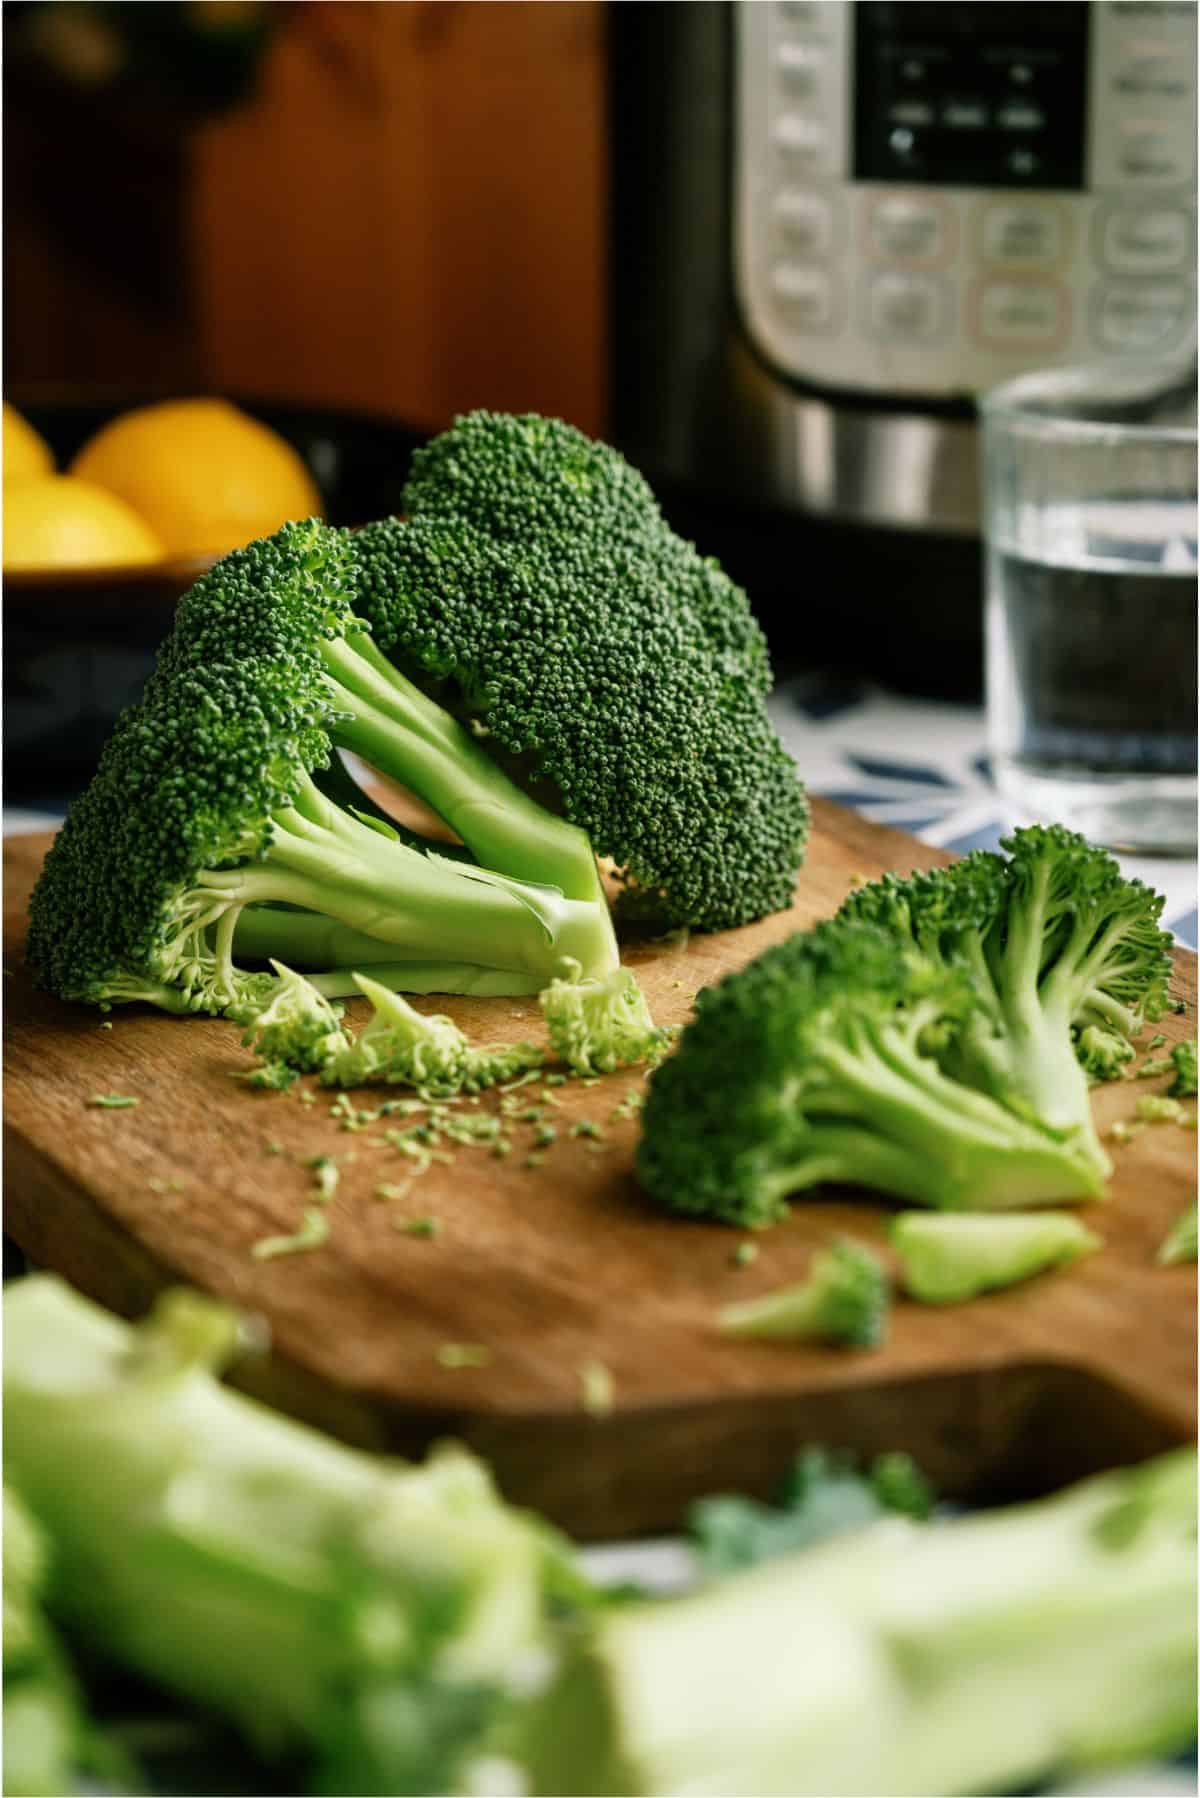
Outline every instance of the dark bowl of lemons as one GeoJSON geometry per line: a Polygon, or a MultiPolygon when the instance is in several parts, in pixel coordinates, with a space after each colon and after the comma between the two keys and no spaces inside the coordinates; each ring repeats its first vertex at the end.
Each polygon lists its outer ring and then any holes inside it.
{"type": "Polygon", "coordinates": [[[415,436],[401,426],[361,415],[205,397],[157,400],[142,405],[66,394],[3,407],[3,510],[5,767],[10,800],[55,802],[87,778],[119,712],[138,697],[179,598],[218,557],[295,519],[315,515],[348,525],[396,510],[415,436]]]}

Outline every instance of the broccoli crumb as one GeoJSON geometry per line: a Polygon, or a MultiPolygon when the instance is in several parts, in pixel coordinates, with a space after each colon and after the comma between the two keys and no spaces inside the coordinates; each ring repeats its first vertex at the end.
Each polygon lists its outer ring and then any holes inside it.
{"type": "Polygon", "coordinates": [[[1133,1141],[1136,1136],[1140,1135],[1145,1127],[1144,1123],[1130,1121],[1123,1119],[1119,1119],[1109,1128],[1108,1135],[1111,1140],[1120,1145],[1125,1145],[1133,1141]]]}
{"type": "Polygon", "coordinates": [[[534,1134],[534,1141],[540,1147],[547,1147],[555,1142],[557,1138],[557,1128],[551,1123],[539,1123],[534,1134]]]}
{"type": "Polygon", "coordinates": [[[97,1027],[101,1030],[113,1030],[113,1022],[110,1020],[105,1020],[97,1027]]]}
{"type": "Polygon", "coordinates": [[[340,1170],[334,1158],[325,1154],[311,1159],[307,1164],[313,1171],[313,1185],[316,1198],[320,1204],[326,1204],[332,1200],[336,1194],[340,1179],[340,1170]]]}
{"type": "Polygon", "coordinates": [[[252,1245],[251,1254],[255,1260],[268,1260],[281,1256],[309,1251],[323,1245],[328,1240],[330,1227],[327,1214],[315,1206],[305,1208],[300,1229],[291,1235],[277,1235],[259,1240],[252,1245]]]}
{"type": "Polygon", "coordinates": [[[264,1144],[263,1153],[269,1156],[277,1156],[283,1154],[283,1147],[281,1143],[274,1139],[270,1139],[264,1144]]]}
{"type": "Polygon", "coordinates": [[[1146,1045],[1147,1051],[1152,1051],[1161,1047],[1166,1043],[1167,1039],[1165,1033],[1157,1032],[1146,1045]]]}
{"type": "Polygon", "coordinates": [[[545,1087],[554,1088],[563,1086],[566,1082],[568,1077],[564,1074],[560,1073],[550,1073],[543,1076],[542,1082],[545,1087]]]}
{"type": "Polygon", "coordinates": [[[1171,1007],[1172,1012],[1177,1015],[1185,1015],[1188,1010],[1188,1005],[1186,1000],[1182,998],[1178,998],[1172,1002],[1171,1007]]]}
{"type": "Polygon", "coordinates": [[[166,1179],[159,1177],[151,1177],[147,1183],[149,1190],[160,1195],[181,1193],[186,1190],[187,1183],[181,1176],[172,1176],[166,1179]]]}
{"type": "Polygon", "coordinates": [[[755,1242],[747,1240],[739,1243],[734,1250],[731,1259],[732,1265],[737,1268],[743,1268],[752,1264],[757,1260],[759,1253],[759,1245],[755,1242]]]}
{"type": "Polygon", "coordinates": [[[137,1097],[115,1093],[107,1094],[94,1094],[86,1102],[89,1108],[109,1110],[125,1109],[135,1107],[141,1103],[137,1097]]]}
{"type": "Polygon", "coordinates": [[[1154,1078],[1160,1075],[1172,1072],[1174,1065],[1170,1057],[1150,1057],[1136,1070],[1136,1077],[1140,1079],[1154,1078]]]}
{"type": "Polygon", "coordinates": [[[449,1342],[439,1345],[435,1353],[435,1360],[440,1367],[450,1369],[480,1368],[489,1365],[492,1359],[491,1351],[485,1345],[449,1342]]]}
{"type": "Polygon", "coordinates": [[[1198,1245],[1198,1215],[1197,1206],[1194,1202],[1174,1222],[1158,1250],[1157,1259],[1159,1265],[1170,1266],[1197,1259],[1198,1245]]]}
{"type": "Polygon", "coordinates": [[[603,1131],[600,1125],[593,1120],[587,1118],[578,1120],[571,1125],[569,1133],[572,1138],[602,1139],[603,1131]]]}
{"type": "Polygon", "coordinates": [[[491,1152],[494,1158],[501,1159],[507,1158],[512,1152],[512,1140],[505,1136],[499,1136],[492,1145],[491,1152]]]}
{"type": "Polygon", "coordinates": [[[1138,1119],[1146,1123],[1171,1122],[1178,1122],[1183,1114],[1183,1109],[1178,1100],[1162,1095],[1139,1096],[1136,1105],[1136,1114],[1138,1119]]]}
{"type": "Polygon", "coordinates": [[[611,1414],[615,1399],[615,1384],[611,1371],[602,1363],[597,1360],[589,1360],[579,1370],[582,1409],[588,1416],[601,1417],[611,1414]]]}
{"type": "Polygon", "coordinates": [[[374,1190],[376,1199],[385,1202],[391,1202],[405,1199],[411,1189],[413,1181],[412,1177],[400,1183],[383,1183],[377,1184],[374,1190]]]}
{"type": "Polygon", "coordinates": [[[440,1228],[439,1220],[432,1216],[423,1216],[414,1218],[394,1220],[396,1228],[406,1235],[420,1239],[433,1239],[439,1234],[440,1228]]]}
{"type": "Polygon", "coordinates": [[[524,1158],[522,1165],[524,1169],[534,1169],[542,1166],[545,1160],[545,1156],[544,1152],[532,1152],[524,1158]]]}

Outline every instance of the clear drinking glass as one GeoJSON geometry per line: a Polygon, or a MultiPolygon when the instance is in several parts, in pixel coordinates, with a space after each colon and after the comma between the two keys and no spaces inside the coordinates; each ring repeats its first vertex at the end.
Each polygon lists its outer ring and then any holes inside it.
{"type": "Polygon", "coordinates": [[[1066,823],[1099,843],[1141,853],[1194,854],[1197,840],[1197,450],[1195,375],[1079,369],[1023,376],[992,391],[983,401],[985,531],[987,543],[987,704],[990,747],[997,786],[1012,810],[1023,818],[1066,823]]]}

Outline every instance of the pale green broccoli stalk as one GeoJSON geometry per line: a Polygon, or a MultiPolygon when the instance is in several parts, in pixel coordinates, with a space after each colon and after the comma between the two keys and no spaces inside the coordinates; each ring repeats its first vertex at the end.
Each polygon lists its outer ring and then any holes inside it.
{"type": "Polygon", "coordinates": [[[318,1071],[350,1047],[341,1023],[342,1011],[317,991],[307,979],[276,960],[270,963],[277,979],[265,1005],[249,1019],[242,1046],[252,1047],[267,1064],[280,1064],[305,1072],[318,1071]]]}
{"type": "Polygon", "coordinates": [[[1170,1050],[1170,1058],[1175,1070],[1174,1080],[1168,1090],[1171,1097],[1180,1098],[1196,1096],[1198,1091],[1197,1068],[1197,1040],[1179,1042],[1170,1050]]]}
{"type": "Polygon", "coordinates": [[[65,1651],[43,1608],[50,1558],[48,1544],[34,1517],[7,1485],[3,1492],[3,1789],[8,1798],[57,1798],[80,1789],[81,1776],[88,1772],[128,1780],[133,1771],[101,1735],[87,1715],[82,1695],[65,1651]]]}
{"type": "Polygon", "coordinates": [[[1168,1266],[1197,1260],[1198,1228],[1197,1204],[1193,1203],[1174,1222],[1159,1249],[1157,1259],[1160,1265],[1168,1266]]]}
{"type": "Polygon", "coordinates": [[[622,967],[599,979],[587,979],[579,962],[565,958],[558,976],[542,992],[539,1000],[554,1053],[580,1075],[600,1074],[660,1058],[674,1033],[655,1025],[643,993],[630,969],[622,967]]]}
{"type": "Polygon", "coordinates": [[[776,1290],[756,1299],[725,1307],[718,1317],[722,1334],[740,1337],[785,1340],[813,1340],[857,1348],[877,1347],[885,1336],[889,1296],[887,1277],[877,1258],[861,1244],[842,1238],[814,1257],[804,1282],[776,1290]]]}
{"type": "Polygon", "coordinates": [[[5,1476],[45,1527],[51,1548],[51,1611],[83,1644],[229,1720],[266,1759],[305,1761],[316,1789],[378,1795],[463,1790],[463,1766],[494,1708],[545,1652],[546,1585],[559,1548],[548,1530],[504,1506],[481,1464],[461,1449],[444,1448],[416,1467],[343,1446],[218,1384],[213,1371],[236,1337],[229,1311],[194,1294],[166,1295],[147,1323],[131,1328],[48,1276],[30,1276],[7,1289],[4,1307],[5,1476]]]}
{"type": "Polygon", "coordinates": [[[901,1262],[904,1288],[912,1298],[931,1304],[954,1303],[1021,1282],[1047,1270],[1066,1265],[1102,1247],[1102,1239],[1070,1214],[1048,1211],[1025,1214],[957,1214],[903,1213],[890,1224],[890,1240],[901,1262]]]}
{"type": "Polygon", "coordinates": [[[1079,1030],[1075,1037],[1075,1051],[1080,1064],[1091,1081],[1100,1084],[1120,1077],[1122,1070],[1135,1056],[1135,1047],[1126,1037],[1101,1025],[1091,1024],[1079,1030]]]}
{"type": "Polygon", "coordinates": [[[542,1065],[544,1053],[532,1043],[492,1047],[472,1045],[452,1019],[443,1015],[423,1015],[399,996],[366,975],[355,974],[355,984],[373,1007],[372,1017],[357,1038],[348,1042],[322,1069],[323,1082],[348,1088],[373,1081],[426,1088],[441,1096],[480,1090],[542,1065]]]}
{"type": "Polygon", "coordinates": [[[614,1607],[594,1614],[564,1651],[549,1690],[528,1708],[518,1753],[533,1794],[592,1793],[650,1798],[681,1793],[749,1793],[834,1798],[1018,1791],[1034,1787],[1048,1776],[1187,1748],[1196,1726],[1196,1456],[1184,1449],[1141,1466],[1110,1473],[1031,1504],[923,1524],[892,1516],[812,1549],[709,1584],[692,1597],[614,1607]]]}

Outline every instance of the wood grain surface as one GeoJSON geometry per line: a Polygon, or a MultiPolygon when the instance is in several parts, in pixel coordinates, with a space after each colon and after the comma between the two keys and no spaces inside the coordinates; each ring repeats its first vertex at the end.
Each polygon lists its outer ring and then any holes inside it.
{"type": "MultiPolygon", "coordinates": [[[[867,1196],[832,1191],[796,1204],[790,1221],[761,1237],[753,1266],[734,1267],[737,1232],[662,1216],[643,1201],[630,1170],[636,1124],[609,1116],[640,1077],[629,1073],[559,1089],[558,1138],[539,1168],[522,1167],[531,1128],[517,1125],[508,1162],[468,1147],[418,1180],[405,1200],[380,1201],[375,1188],[404,1180],[409,1165],[382,1141],[388,1119],[357,1132],[341,1131],[325,1090],[309,1108],[292,1095],[256,1095],[229,1076],[252,1064],[232,1024],[117,1010],[110,1022],[35,992],[21,959],[25,904],[49,839],[29,836],[5,842],[6,1228],[30,1257],[121,1312],[138,1314],[164,1284],[186,1279],[264,1316],[273,1350],[239,1369],[239,1384],[350,1439],[407,1453],[452,1432],[490,1456],[507,1491],[585,1536],[674,1526],[687,1499],[718,1488],[768,1489],[795,1446],[811,1439],[867,1451],[908,1448],[951,1493],[1030,1491],[1192,1435],[1195,1425],[1195,1269],[1159,1269],[1154,1250],[1195,1189],[1195,1133],[1160,1124],[1118,1150],[1110,1199],[1087,1212],[1106,1248],[1075,1268],[966,1305],[936,1310],[898,1301],[886,1347],[874,1354],[723,1341],[713,1327],[717,1307],[801,1276],[813,1248],[841,1230],[882,1248],[888,1211],[867,1196]],[[294,1231],[311,1196],[309,1158],[333,1154],[341,1168],[327,1245],[311,1253],[259,1262],[250,1251],[259,1238],[294,1231]],[[584,1411],[582,1370],[597,1360],[612,1373],[616,1404],[605,1417],[584,1411]],[[436,1356],[446,1342],[484,1346],[487,1365],[447,1368],[436,1356]],[[600,1150],[566,1132],[581,1117],[602,1123],[608,1145],[600,1150]],[[92,1110],[88,1097],[108,1091],[137,1097],[135,1109],[92,1110]],[[398,1224],[430,1214],[441,1224],[434,1240],[407,1236],[398,1224]]],[[[933,865],[947,856],[823,803],[794,910],[738,932],[627,953],[661,1022],[684,1022],[696,990],[839,904],[855,875],[933,865]]],[[[438,1000],[474,1037],[499,1041],[539,1034],[535,1001],[438,1000]]],[[[1163,1080],[1114,1083],[1094,1095],[1104,1128],[1163,1080]]],[[[1195,1032],[1195,957],[1179,952],[1176,985],[1190,1012],[1161,1024],[1171,1040],[1195,1032]]]]}

